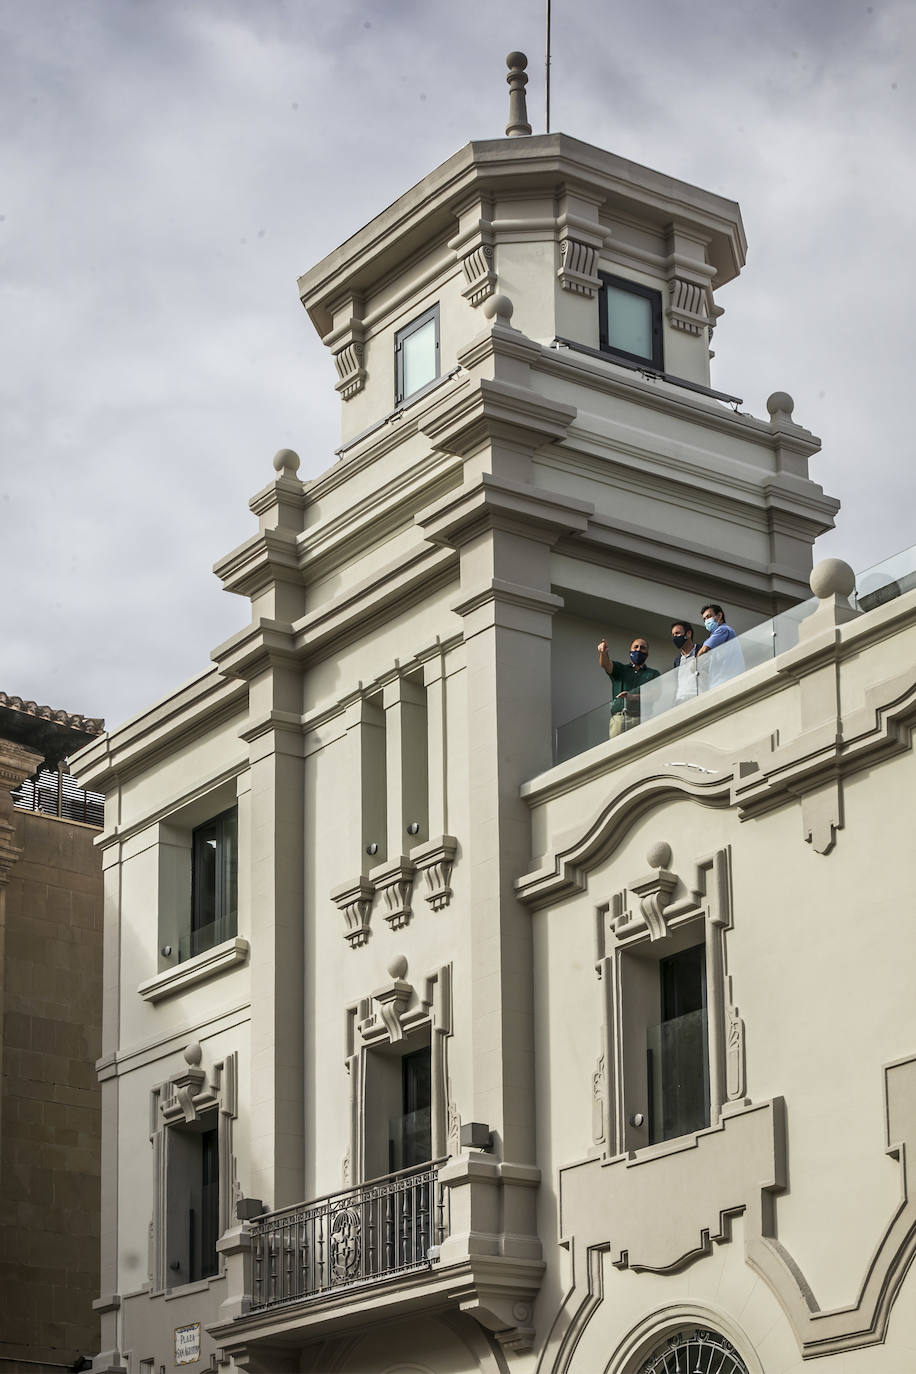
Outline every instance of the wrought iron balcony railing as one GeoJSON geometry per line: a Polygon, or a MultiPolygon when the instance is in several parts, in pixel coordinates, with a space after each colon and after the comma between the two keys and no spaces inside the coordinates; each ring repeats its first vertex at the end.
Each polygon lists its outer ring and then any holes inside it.
{"type": "Polygon", "coordinates": [[[438,1176],[443,1159],[419,1167],[384,1176],[356,1187],[260,1217],[252,1227],[253,1289],[251,1311],[256,1312],[325,1295],[430,1266],[435,1261],[430,1252],[448,1235],[448,1203],[438,1176]]]}

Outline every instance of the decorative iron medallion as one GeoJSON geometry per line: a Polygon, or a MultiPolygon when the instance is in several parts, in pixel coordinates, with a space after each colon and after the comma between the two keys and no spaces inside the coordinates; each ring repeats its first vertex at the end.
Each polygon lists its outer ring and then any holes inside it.
{"type": "Polygon", "coordinates": [[[687,1332],[680,1332],[655,1349],[649,1360],[640,1367],[639,1374],[748,1374],[746,1367],[735,1348],[721,1335],[711,1330],[698,1329],[687,1332]]]}
{"type": "Polygon", "coordinates": [[[360,1218],[356,1209],[347,1207],[342,1209],[335,1214],[331,1227],[329,1247],[332,1278],[338,1281],[349,1281],[358,1275],[360,1260],[360,1218]]]}

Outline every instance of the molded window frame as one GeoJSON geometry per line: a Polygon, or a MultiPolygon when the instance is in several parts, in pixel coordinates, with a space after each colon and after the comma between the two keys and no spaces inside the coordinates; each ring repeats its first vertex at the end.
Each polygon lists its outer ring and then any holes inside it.
{"type": "Polygon", "coordinates": [[[662,294],[660,290],[629,279],[605,272],[598,272],[602,282],[602,287],[598,294],[599,306],[599,339],[600,351],[608,356],[621,358],[659,372],[664,370],[662,294]],[[609,340],[609,320],[607,290],[608,286],[648,300],[652,308],[652,350],[650,355],[637,354],[615,346],[609,340]]]}
{"type": "Polygon", "coordinates": [[[409,323],[395,332],[395,406],[400,406],[423,395],[441,380],[440,326],[440,314],[439,303],[437,302],[409,323]],[[420,387],[409,393],[405,393],[404,361],[403,345],[411,336],[427,326],[430,322],[434,322],[435,338],[435,375],[420,387]]]}
{"type": "Polygon", "coordinates": [[[732,980],[728,973],[725,938],[732,925],[729,847],[700,858],[684,878],[669,870],[670,848],[663,844],[655,847],[656,867],[596,909],[597,925],[596,971],[602,983],[604,1007],[603,1046],[594,1078],[594,1141],[604,1155],[613,1157],[638,1151],[665,1153],[699,1132],[694,1130],[651,1143],[648,1129],[646,1031],[660,1002],[660,964],[666,957],[702,943],[705,947],[708,1124],[701,1131],[717,1125],[723,1113],[745,1099],[744,1025],[732,997],[732,980]],[[673,899],[678,886],[685,896],[673,899]]]}

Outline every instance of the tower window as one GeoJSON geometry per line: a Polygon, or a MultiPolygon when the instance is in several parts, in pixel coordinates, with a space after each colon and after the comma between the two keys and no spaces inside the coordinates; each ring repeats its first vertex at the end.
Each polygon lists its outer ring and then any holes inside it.
{"type": "Polygon", "coordinates": [[[435,305],[395,334],[395,405],[399,404],[420,392],[437,380],[440,374],[439,307],[435,305]]]}
{"type": "Polygon", "coordinates": [[[599,326],[600,346],[603,351],[661,370],[663,366],[662,343],[662,305],[660,292],[635,282],[608,274],[600,273],[603,284],[599,297],[599,326]]]}

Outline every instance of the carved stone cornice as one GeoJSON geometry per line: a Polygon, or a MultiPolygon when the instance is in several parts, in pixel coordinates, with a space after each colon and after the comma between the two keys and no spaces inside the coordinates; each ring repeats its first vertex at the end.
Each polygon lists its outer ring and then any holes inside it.
{"type": "MultiPolygon", "coordinates": [[[[480,377],[473,388],[452,394],[422,421],[422,431],[436,449],[461,456],[470,454],[495,438],[520,444],[531,450],[564,438],[576,416],[576,408],[554,400],[529,388],[495,378],[480,377]]],[[[471,349],[460,359],[462,365],[472,367],[486,355],[495,354],[495,366],[503,346],[523,355],[541,357],[541,348],[529,344],[522,334],[497,325],[479,338],[476,353],[471,349]]]]}
{"type": "Polygon", "coordinates": [[[594,508],[592,504],[527,484],[483,472],[477,482],[464,486],[417,516],[416,521],[429,541],[458,548],[487,528],[510,528],[517,532],[552,543],[562,536],[585,530],[594,508]]]}

